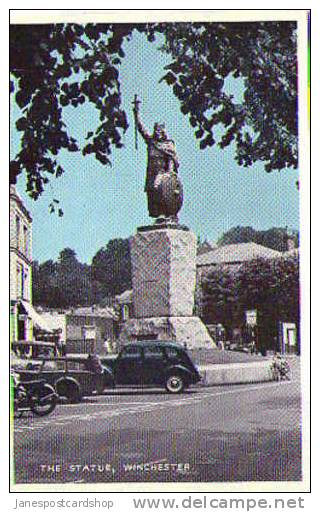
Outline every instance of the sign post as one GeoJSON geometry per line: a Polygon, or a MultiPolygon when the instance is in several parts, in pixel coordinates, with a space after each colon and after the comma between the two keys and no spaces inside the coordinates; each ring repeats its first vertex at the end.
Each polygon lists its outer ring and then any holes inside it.
{"type": "Polygon", "coordinates": [[[246,313],[246,321],[247,325],[251,326],[253,327],[257,325],[257,310],[255,309],[253,310],[247,310],[246,313]]]}
{"type": "Polygon", "coordinates": [[[247,310],[246,313],[246,323],[250,330],[251,336],[250,335],[251,341],[251,350],[252,354],[257,348],[258,344],[258,316],[257,309],[252,309],[254,310],[247,310]]]}

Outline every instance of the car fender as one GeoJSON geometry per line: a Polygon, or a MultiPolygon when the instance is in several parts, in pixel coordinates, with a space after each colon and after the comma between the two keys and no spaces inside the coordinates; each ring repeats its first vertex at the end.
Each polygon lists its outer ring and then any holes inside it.
{"type": "Polygon", "coordinates": [[[173,365],[167,368],[166,373],[166,375],[169,375],[175,372],[177,372],[181,373],[185,376],[187,377],[191,377],[192,376],[192,372],[189,369],[182,365],[176,364],[178,365],[173,365]]]}

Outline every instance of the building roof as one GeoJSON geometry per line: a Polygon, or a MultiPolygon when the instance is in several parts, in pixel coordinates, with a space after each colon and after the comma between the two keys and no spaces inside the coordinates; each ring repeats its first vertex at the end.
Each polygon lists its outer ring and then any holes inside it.
{"type": "Polygon", "coordinates": [[[32,218],[31,214],[27,208],[26,207],[21,197],[17,191],[15,185],[10,185],[10,201],[15,201],[16,203],[19,207],[30,223],[32,222],[32,218]]]}
{"type": "Polygon", "coordinates": [[[118,318],[114,310],[110,307],[89,306],[87,307],[83,307],[73,308],[69,310],[66,311],[67,316],[68,315],[76,316],[97,317],[114,319],[118,318]]]}
{"type": "Polygon", "coordinates": [[[197,250],[197,254],[200,255],[210,251],[217,248],[218,247],[216,243],[205,240],[205,241],[200,243],[198,246],[197,250]]]}
{"type": "Polygon", "coordinates": [[[243,243],[224,245],[212,250],[197,257],[197,266],[225,264],[233,264],[240,263],[257,258],[276,258],[280,257],[282,253],[279,251],[274,250],[253,242],[243,243]]]}

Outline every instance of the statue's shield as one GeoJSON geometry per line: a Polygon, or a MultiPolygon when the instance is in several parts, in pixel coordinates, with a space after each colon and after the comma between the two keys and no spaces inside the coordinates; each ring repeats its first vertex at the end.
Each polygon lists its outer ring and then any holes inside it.
{"type": "Polygon", "coordinates": [[[176,173],[172,172],[165,172],[165,173],[158,175],[155,181],[155,189],[157,190],[159,199],[159,210],[161,210],[161,214],[167,216],[176,216],[182,206],[183,202],[183,189],[182,184],[176,173]]]}

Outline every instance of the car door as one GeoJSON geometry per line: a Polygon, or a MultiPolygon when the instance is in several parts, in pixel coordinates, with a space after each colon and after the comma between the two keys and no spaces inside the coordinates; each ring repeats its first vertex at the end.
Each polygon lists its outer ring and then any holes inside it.
{"type": "Polygon", "coordinates": [[[98,378],[95,373],[87,368],[86,361],[82,361],[68,361],[67,364],[68,371],[67,372],[67,376],[72,378],[79,384],[81,393],[83,396],[92,394],[96,387],[98,378]]]}
{"type": "Polygon", "coordinates": [[[164,353],[162,347],[155,344],[143,347],[143,365],[142,374],[143,384],[148,385],[161,385],[164,383],[165,371],[165,366],[164,353]]]}
{"type": "Polygon", "coordinates": [[[115,378],[116,384],[125,385],[135,385],[140,386],[142,383],[142,355],[141,348],[136,345],[129,346],[123,348],[118,357],[117,362],[115,366],[115,378]]]}
{"type": "Polygon", "coordinates": [[[65,365],[65,361],[45,360],[47,361],[43,361],[39,375],[39,378],[44,379],[48,383],[53,386],[55,386],[56,381],[60,378],[64,376],[66,371],[65,365]]]}

